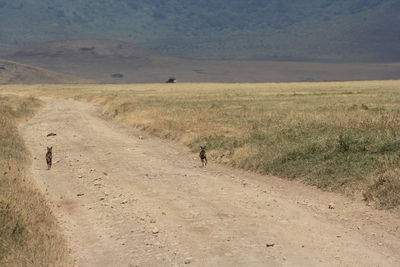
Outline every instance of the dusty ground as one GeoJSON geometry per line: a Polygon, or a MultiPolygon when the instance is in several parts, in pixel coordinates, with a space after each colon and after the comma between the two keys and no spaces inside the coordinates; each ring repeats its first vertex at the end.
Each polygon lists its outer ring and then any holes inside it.
{"type": "Polygon", "coordinates": [[[203,169],[196,155],[191,154],[182,146],[152,137],[98,117],[96,107],[85,103],[47,98],[48,106],[22,129],[23,135],[35,159],[32,172],[34,179],[50,200],[68,239],[72,254],[78,266],[293,266],[400,266],[400,215],[373,210],[362,203],[296,183],[228,168],[211,163],[203,169]],[[47,171],[44,156],[47,146],[53,146],[54,164],[52,170],[47,171]],[[56,137],[45,137],[50,132],[58,133],[56,137]],[[335,209],[327,208],[332,201],[335,209]]]}

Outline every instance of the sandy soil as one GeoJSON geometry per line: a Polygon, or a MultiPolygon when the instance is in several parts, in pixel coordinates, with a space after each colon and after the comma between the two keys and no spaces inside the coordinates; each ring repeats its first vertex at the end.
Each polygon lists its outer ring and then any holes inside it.
{"type": "Polygon", "coordinates": [[[287,181],[274,177],[257,175],[211,163],[203,169],[196,154],[192,154],[183,146],[155,138],[99,117],[96,106],[75,101],[44,98],[49,106],[23,127],[22,133],[35,160],[32,169],[34,180],[50,201],[68,240],[72,254],[78,266],[298,266],[400,266],[400,215],[375,210],[359,202],[297,183],[287,181]],[[54,164],[50,171],[46,170],[45,154],[47,146],[53,146],[54,164]],[[45,137],[50,132],[58,133],[53,137],[45,137]],[[334,203],[334,209],[327,208],[330,203],[334,203]]]}

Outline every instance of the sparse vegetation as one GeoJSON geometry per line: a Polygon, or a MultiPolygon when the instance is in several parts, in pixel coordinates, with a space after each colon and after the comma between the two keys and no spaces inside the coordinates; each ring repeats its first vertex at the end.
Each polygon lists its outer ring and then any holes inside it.
{"type": "MultiPolygon", "coordinates": [[[[400,121],[399,117],[400,81],[367,81],[362,82],[300,83],[264,84],[177,84],[119,85],[39,86],[24,87],[26,91],[61,97],[72,97],[78,100],[95,102],[101,104],[105,115],[158,136],[182,142],[198,152],[200,145],[206,145],[210,162],[218,162],[245,169],[299,180],[326,190],[330,190],[352,195],[363,193],[366,200],[376,203],[379,208],[398,208],[400,196],[398,189],[399,176],[396,171],[400,162],[400,121]],[[390,174],[391,178],[380,179],[390,174]]],[[[8,89],[17,88],[8,85],[8,89]]]]}
{"type": "Polygon", "coordinates": [[[400,173],[399,169],[391,169],[383,174],[372,184],[368,188],[364,194],[366,200],[375,202],[376,206],[379,208],[386,208],[391,209],[400,207],[400,199],[399,195],[400,189],[400,173]]]}
{"type": "Polygon", "coordinates": [[[0,96],[0,266],[70,266],[66,246],[57,228],[56,221],[43,197],[28,180],[27,171],[31,159],[22,139],[18,133],[17,122],[28,118],[43,104],[35,98],[22,98],[14,96],[0,96]]]}

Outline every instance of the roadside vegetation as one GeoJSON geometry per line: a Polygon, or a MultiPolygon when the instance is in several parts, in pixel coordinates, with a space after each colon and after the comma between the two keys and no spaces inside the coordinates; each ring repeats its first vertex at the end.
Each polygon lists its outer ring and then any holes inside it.
{"type": "Polygon", "coordinates": [[[25,87],[26,91],[93,102],[100,104],[104,115],[161,137],[179,141],[189,146],[193,152],[198,152],[200,145],[205,145],[211,162],[217,162],[265,174],[271,174],[300,181],[326,190],[344,193],[349,196],[362,196],[367,201],[383,209],[399,209],[400,205],[400,81],[364,81],[359,82],[301,83],[261,84],[164,84],[55,86],[25,87]]]}
{"type": "Polygon", "coordinates": [[[27,177],[31,160],[30,155],[26,148],[22,139],[18,133],[17,124],[33,115],[41,107],[42,102],[34,98],[25,98],[14,96],[0,96],[0,266],[69,266],[67,249],[64,241],[58,230],[56,220],[51,212],[43,195],[35,189],[27,177]]]}

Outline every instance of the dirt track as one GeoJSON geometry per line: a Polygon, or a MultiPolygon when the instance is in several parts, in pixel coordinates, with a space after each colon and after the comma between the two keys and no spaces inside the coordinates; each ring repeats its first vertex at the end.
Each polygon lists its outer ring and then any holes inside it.
{"type": "Polygon", "coordinates": [[[74,258],[78,266],[305,266],[400,266],[400,216],[374,210],[359,202],[352,202],[345,198],[296,183],[228,168],[211,163],[207,168],[201,168],[199,159],[182,146],[154,138],[99,117],[95,106],[70,100],[47,99],[48,107],[26,124],[22,131],[27,144],[34,157],[33,177],[38,185],[47,195],[66,235],[74,258]],[[47,171],[44,156],[47,146],[53,146],[54,163],[52,171],[47,171]],[[45,137],[50,132],[58,133],[56,137],[45,137]],[[327,208],[330,202],[335,202],[335,209],[327,208]]]}

